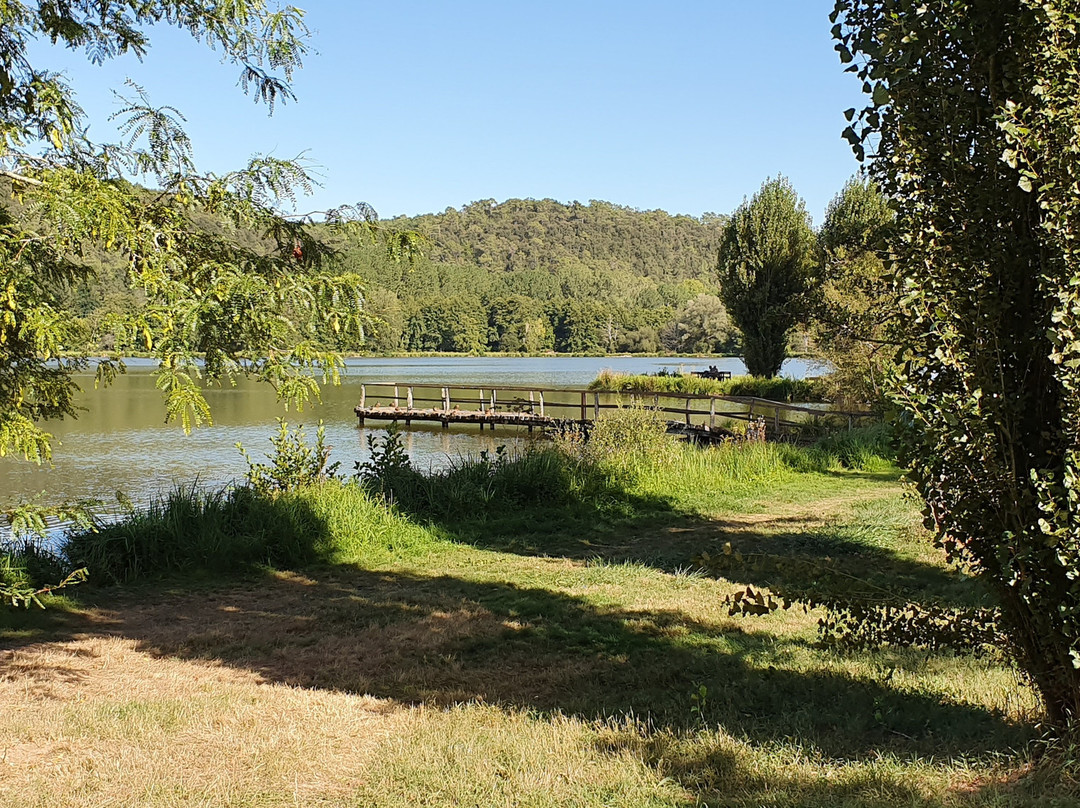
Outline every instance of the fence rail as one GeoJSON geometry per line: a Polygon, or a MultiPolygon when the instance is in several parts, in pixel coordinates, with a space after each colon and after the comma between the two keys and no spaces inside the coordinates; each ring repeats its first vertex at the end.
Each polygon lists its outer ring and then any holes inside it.
{"type": "Polygon", "coordinates": [[[676,416],[687,426],[717,428],[718,420],[757,422],[763,419],[775,435],[804,430],[808,423],[820,429],[825,424],[848,429],[873,416],[869,413],[831,410],[773,401],[756,397],[677,393],[614,392],[533,386],[431,385],[412,383],[379,382],[361,384],[361,403],[354,409],[362,425],[366,419],[440,422],[445,429],[452,423],[474,423],[494,429],[496,424],[518,424],[532,428],[558,421],[575,420],[583,423],[595,421],[603,411],[618,409],[628,404],[645,406],[665,414],[676,416]]]}

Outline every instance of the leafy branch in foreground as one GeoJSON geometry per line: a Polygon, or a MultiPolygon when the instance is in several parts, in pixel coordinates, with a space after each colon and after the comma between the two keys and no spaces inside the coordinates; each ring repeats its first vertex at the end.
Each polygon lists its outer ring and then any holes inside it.
{"type": "Polygon", "coordinates": [[[693,561],[714,574],[723,575],[739,570],[772,571],[795,580],[812,581],[813,585],[794,587],[779,585],[766,588],[748,585],[723,597],[721,602],[731,616],[762,616],[781,610],[800,609],[805,613],[819,608],[824,611],[817,624],[819,638],[826,644],[858,650],[887,646],[916,647],[932,650],[951,649],[981,655],[999,652],[1003,641],[1000,612],[997,608],[947,606],[942,604],[915,602],[903,593],[843,571],[830,559],[791,558],[767,554],[741,554],[728,543],[719,556],[704,552],[693,561]]]}
{"type": "Polygon", "coordinates": [[[73,571],[56,584],[39,587],[24,583],[9,583],[3,580],[10,571],[10,558],[6,556],[0,556],[0,564],[5,565],[0,570],[0,599],[14,607],[21,607],[28,608],[32,604],[44,608],[43,597],[63,589],[69,586],[84,582],[88,576],[88,572],[84,567],[73,571]]]}
{"type": "Polygon", "coordinates": [[[90,531],[95,528],[95,514],[101,505],[99,500],[87,500],[45,506],[35,499],[0,509],[0,520],[6,522],[10,540],[0,543],[0,600],[13,606],[43,605],[42,598],[51,593],[85,581],[89,575],[85,567],[63,573],[63,563],[55,554],[43,549],[36,543],[48,537],[50,525],[65,525],[72,529],[90,531]],[[44,574],[32,574],[27,568],[30,563],[41,560],[44,574]],[[39,580],[47,577],[60,582],[43,586],[39,580]]]}
{"type": "Polygon", "coordinates": [[[289,6],[273,10],[262,0],[209,4],[118,1],[32,6],[13,0],[0,9],[0,174],[12,199],[0,209],[0,455],[12,453],[37,462],[49,460],[51,436],[39,423],[75,414],[73,372],[86,366],[79,352],[88,341],[67,306],[67,291],[95,276],[88,254],[103,250],[125,263],[127,287],[139,297],[139,305],[110,313],[107,328],[160,361],[159,380],[167,416],[189,429],[212,418],[201,388],[206,382],[232,382],[237,374],[252,375],[273,385],[282,400],[299,408],[318,395],[317,374],[336,382],[341,363],[337,350],[359,345],[365,337],[364,290],[358,275],[340,271],[328,234],[348,231],[383,244],[388,255],[409,258],[424,246],[417,235],[386,231],[369,206],[347,206],[326,213],[318,227],[312,216],[289,216],[284,210],[316,185],[306,160],[256,156],[241,170],[217,174],[198,172],[181,112],[169,106],[154,106],[143,88],[132,82],[117,114],[120,143],[92,143],[72,91],[60,77],[30,64],[31,44],[41,38],[72,48],[82,47],[96,64],[129,52],[144,56],[150,44],[146,31],[157,22],[186,30],[241,68],[241,87],[270,106],[293,97],[288,82],[306,52],[308,33],[301,10],[289,6]]]}

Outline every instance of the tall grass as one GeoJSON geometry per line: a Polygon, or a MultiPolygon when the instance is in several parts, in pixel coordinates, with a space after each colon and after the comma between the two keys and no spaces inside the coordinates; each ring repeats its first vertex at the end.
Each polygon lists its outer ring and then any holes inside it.
{"type": "MultiPolygon", "coordinates": [[[[194,486],[180,487],[116,523],[70,535],[62,549],[69,562],[87,567],[94,582],[119,583],[150,574],[190,571],[229,572],[260,564],[289,568],[315,561],[342,563],[377,563],[388,558],[429,551],[440,541],[441,525],[482,522],[491,518],[595,526],[693,507],[694,493],[756,489],[799,473],[821,473],[847,468],[874,470],[890,467],[891,457],[885,430],[858,430],[831,438],[809,449],[777,444],[736,442],[704,450],[676,443],[659,413],[639,407],[606,412],[594,425],[590,440],[564,440],[553,446],[509,454],[505,449],[457,459],[447,468],[425,474],[415,469],[400,451],[399,438],[392,432],[377,450],[361,481],[331,480],[271,494],[245,487],[205,492],[194,486]]],[[[8,561],[3,576],[23,575],[27,566],[41,560],[29,557],[8,561]]]]}
{"type": "Polygon", "coordinates": [[[825,400],[826,390],[820,379],[760,378],[749,376],[738,376],[728,380],[707,379],[687,374],[661,375],[625,374],[605,369],[589,385],[590,390],[617,392],[676,393],[693,395],[752,396],[780,402],[808,402],[825,400]]]}
{"type": "Polygon", "coordinates": [[[862,471],[879,471],[895,465],[897,459],[893,427],[886,423],[879,423],[866,427],[845,431],[839,431],[820,440],[811,450],[825,458],[831,464],[844,468],[862,471]]]}
{"type": "Polygon", "coordinates": [[[185,571],[231,572],[257,564],[290,568],[317,560],[345,562],[397,554],[431,544],[434,539],[419,528],[395,516],[355,484],[332,480],[271,496],[243,487],[203,492],[194,486],[179,487],[116,523],[70,535],[63,548],[64,554],[78,565],[87,567],[94,582],[123,583],[148,574],[185,571]]]}

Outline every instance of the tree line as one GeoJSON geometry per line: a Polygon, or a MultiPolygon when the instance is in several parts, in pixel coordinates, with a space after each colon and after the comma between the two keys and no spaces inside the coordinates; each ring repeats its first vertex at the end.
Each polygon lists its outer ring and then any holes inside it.
{"type": "MultiPolygon", "coordinates": [[[[853,179],[833,202],[820,229],[814,230],[801,200],[786,178],[771,179],[730,216],[709,213],[695,217],[639,210],[594,200],[587,204],[528,199],[484,200],[436,214],[396,218],[380,224],[388,233],[415,233],[419,246],[406,261],[369,231],[348,235],[325,222],[311,227],[331,248],[330,272],[359,279],[363,292],[362,329],[341,332],[328,319],[311,325],[313,343],[344,352],[557,353],[729,353],[744,356],[751,375],[775,376],[793,343],[816,350],[836,367],[834,395],[861,403],[882,401],[881,379],[889,354],[882,330],[866,318],[890,312],[879,249],[892,216],[881,194],[866,179],[853,179]]],[[[127,265],[99,247],[87,245],[81,259],[93,270],[63,290],[63,306],[75,315],[73,337],[84,350],[131,352],[141,350],[146,334],[128,326],[131,312],[146,307],[146,295],[130,284],[127,265]]],[[[274,250],[263,233],[233,226],[219,217],[201,215],[197,226],[211,237],[235,243],[253,254],[274,250]]]]}
{"type": "Polygon", "coordinates": [[[726,352],[736,349],[736,335],[720,302],[712,260],[724,218],[709,214],[702,217],[674,216],[662,211],[640,211],[599,201],[564,204],[551,200],[512,199],[501,203],[485,200],[436,214],[388,220],[387,227],[420,233],[429,243],[425,254],[409,265],[394,261],[370,241],[356,240],[341,245],[343,267],[365,279],[367,311],[372,320],[366,348],[380,352],[408,351],[617,353],[626,352],[726,352]]]}
{"type": "MultiPolygon", "coordinates": [[[[419,234],[423,247],[406,262],[369,233],[347,235],[327,223],[312,227],[336,251],[329,270],[363,280],[365,321],[362,335],[337,333],[324,326],[315,331],[319,342],[342,351],[386,353],[406,352],[639,353],[732,353],[738,351],[738,336],[718,296],[714,257],[725,217],[709,214],[699,217],[671,215],[661,210],[643,211],[594,200],[587,204],[513,199],[501,203],[485,200],[435,214],[380,222],[387,232],[419,234]]],[[[89,247],[82,258],[93,271],[63,291],[64,305],[76,315],[82,349],[125,352],[140,350],[139,334],[115,328],[125,314],[145,306],[145,297],[128,283],[127,264],[105,251],[89,247]]],[[[232,239],[254,251],[265,248],[263,235],[204,215],[198,226],[215,237],[232,239]]]]}

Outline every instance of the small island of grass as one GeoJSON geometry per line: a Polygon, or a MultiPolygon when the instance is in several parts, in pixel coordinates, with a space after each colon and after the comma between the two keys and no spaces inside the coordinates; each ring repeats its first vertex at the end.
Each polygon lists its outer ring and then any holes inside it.
{"type": "Polygon", "coordinates": [[[594,391],[650,393],[673,393],[694,395],[749,396],[787,403],[799,402],[804,403],[826,401],[824,382],[820,378],[797,379],[783,377],[763,378],[748,376],[738,376],[728,379],[712,379],[688,373],[675,373],[663,371],[657,374],[626,374],[604,369],[589,385],[589,389],[594,391]]]}

